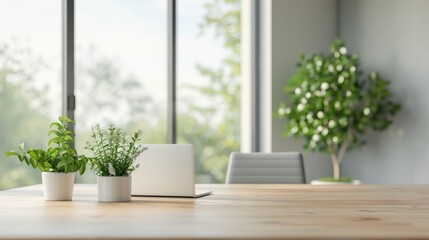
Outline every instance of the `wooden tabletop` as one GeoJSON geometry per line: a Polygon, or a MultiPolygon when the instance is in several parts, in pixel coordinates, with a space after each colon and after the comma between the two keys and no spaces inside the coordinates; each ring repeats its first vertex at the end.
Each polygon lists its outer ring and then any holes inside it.
{"type": "Polygon", "coordinates": [[[96,185],[76,185],[73,201],[59,202],[43,201],[41,185],[27,187],[0,192],[0,238],[63,239],[90,238],[135,239],[429,239],[429,186],[423,185],[398,186],[392,185],[328,186],[294,185],[197,185],[198,189],[213,190],[213,194],[199,199],[175,198],[133,198],[132,202],[124,203],[97,203],[96,185]]]}

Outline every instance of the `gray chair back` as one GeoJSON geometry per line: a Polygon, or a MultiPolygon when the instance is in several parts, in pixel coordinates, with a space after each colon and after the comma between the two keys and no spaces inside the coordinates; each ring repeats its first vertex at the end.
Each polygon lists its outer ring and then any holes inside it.
{"type": "Polygon", "coordinates": [[[305,174],[302,154],[298,152],[261,153],[243,153],[233,152],[230,156],[226,180],[226,184],[284,184],[305,183],[305,174]]]}

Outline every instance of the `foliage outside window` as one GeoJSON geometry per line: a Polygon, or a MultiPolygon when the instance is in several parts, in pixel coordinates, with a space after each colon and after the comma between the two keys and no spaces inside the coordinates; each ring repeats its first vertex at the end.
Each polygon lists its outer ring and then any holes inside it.
{"type": "Polygon", "coordinates": [[[196,63],[195,67],[202,79],[195,79],[203,83],[202,85],[188,84],[186,87],[194,92],[199,99],[210,100],[210,106],[205,105],[199,101],[192,101],[186,102],[186,112],[179,112],[178,119],[178,143],[190,143],[194,145],[196,160],[196,177],[205,176],[209,177],[209,181],[223,183],[225,179],[229,154],[240,149],[240,79],[240,64],[241,0],[210,0],[208,1],[201,1],[204,6],[205,13],[203,18],[200,22],[200,30],[202,35],[214,34],[213,44],[222,44],[225,52],[218,67],[208,66],[203,63],[196,63]]]}

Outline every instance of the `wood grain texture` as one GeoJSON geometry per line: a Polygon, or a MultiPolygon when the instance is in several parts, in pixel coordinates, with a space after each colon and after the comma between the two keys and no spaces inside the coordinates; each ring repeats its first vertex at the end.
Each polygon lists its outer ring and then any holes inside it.
{"type": "Polygon", "coordinates": [[[43,200],[41,185],[27,187],[0,192],[0,238],[35,239],[75,239],[79,238],[88,239],[94,238],[117,239],[429,239],[429,186],[423,185],[400,186],[390,185],[328,186],[294,185],[197,185],[199,190],[214,190],[213,195],[198,199],[176,198],[160,198],[138,197],[127,203],[97,203],[96,185],[76,185],[72,202],[51,202],[43,200]]]}

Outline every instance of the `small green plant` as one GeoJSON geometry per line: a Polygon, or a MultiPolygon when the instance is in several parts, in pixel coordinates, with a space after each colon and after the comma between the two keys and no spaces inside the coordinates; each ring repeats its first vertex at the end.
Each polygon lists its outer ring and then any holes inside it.
{"type": "Polygon", "coordinates": [[[51,122],[49,134],[54,136],[48,141],[48,150],[30,148],[26,150],[25,149],[24,143],[19,145],[19,152],[11,151],[5,152],[6,157],[16,156],[20,161],[34,168],[38,168],[41,172],[56,172],[67,173],[79,171],[80,175],[85,172],[87,159],[84,155],[78,155],[75,149],[72,147],[74,132],[69,129],[69,124],[75,124],[75,122],[66,116],[60,116],[58,122],[51,122]]]}
{"type": "Polygon", "coordinates": [[[392,122],[394,116],[399,110],[401,106],[393,101],[393,96],[388,87],[390,82],[382,78],[375,71],[365,77],[359,67],[359,60],[357,56],[349,54],[343,42],[337,38],[331,45],[331,55],[317,54],[310,56],[302,55],[297,71],[288,82],[284,89],[289,98],[285,103],[281,103],[278,112],[279,116],[286,119],[285,130],[285,135],[303,138],[305,143],[304,147],[313,151],[327,152],[331,158],[333,169],[333,181],[347,181],[351,179],[340,178],[340,165],[346,152],[354,147],[364,144],[361,138],[368,126],[377,131],[385,130],[392,122]]]}
{"type": "Polygon", "coordinates": [[[129,176],[139,165],[134,165],[136,158],[148,148],[136,143],[141,140],[142,132],[140,130],[134,133],[131,137],[123,130],[112,125],[107,129],[101,129],[97,123],[92,129],[92,141],[88,141],[86,144],[86,148],[92,151],[94,155],[93,157],[89,158],[89,163],[92,170],[99,176],[129,176]]]}

